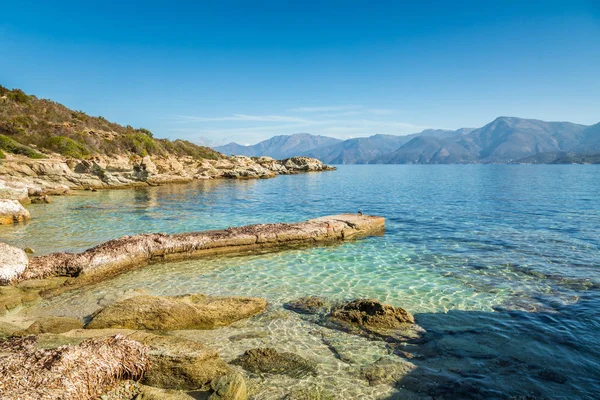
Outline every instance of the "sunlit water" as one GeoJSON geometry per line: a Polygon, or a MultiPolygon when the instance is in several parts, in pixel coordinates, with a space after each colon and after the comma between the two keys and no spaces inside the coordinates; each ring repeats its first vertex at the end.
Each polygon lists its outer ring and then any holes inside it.
{"type": "Polygon", "coordinates": [[[270,301],[269,311],[263,316],[216,331],[189,331],[177,333],[215,346],[228,362],[251,347],[268,346],[297,353],[319,362],[319,376],[300,380],[272,376],[264,378],[247,377],[255,398],[278,399],[295,387],[323,388],[341,398],[507,398],[523,395],[557,399],[594,399],[600,392],[600,246],[600,168],[596,166],[523,166],[471,165],[467,166],[342,166],[335,172],[278,177],[270,180],[240,181],[211,181],[132,190],[84,192],[77,196],[54,198],[54,205],[30,205],[33,220],[28,224],[0,228],[0,240],[44,253],[61,250],[79,251],[118,236],[146,232],[184,232],[266,222],[289,222],[338,213],[362,211],[387,217],[385,235],[333,246],[240,257],[229,257],[154,265],[49,301],[40,313],[85,317],[105,304],[139,289],[155,294],[177,294],[197,292],[222,295],[249,295],[265,297],[270,301]],[[319,295],[337,299],[372,297],[410,310],[427,331],[425,343],[407,346],[416,369],[395,385],[369,386],[359,375],[360,368],[382,357],[399,360],[385,344],[326,329],[280,307],[284,302],[306,295],[319,295]],[[331,344],[345,359],[342,361],[331,353],[331,344]]]}

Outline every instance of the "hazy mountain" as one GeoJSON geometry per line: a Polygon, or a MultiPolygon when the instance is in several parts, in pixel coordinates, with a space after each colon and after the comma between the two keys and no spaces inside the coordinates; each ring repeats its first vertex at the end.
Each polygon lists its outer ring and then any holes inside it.
{"type": "Polygon", "coordinates": [[[288,158],[294,156],[305,155],[312,150],[321,147],[325,147],[340,142],[342,140],[324,136],[314,135],[306,133],[297,133],[299,134],[277,136],[250,146],[245,146],[234,143],[230,143],[226,145],[214,147],[215,150],[227,155],[233,154],[253,157],[258,156],[269,156],[278,159],[288,158]]]}
{"type": "Polygon", "coordinates": [[[464,148],[453,141],[453,137],[446,139],[429,136],[417,136],[395,151],[374,159],[369,163],[384,164],[430,164],[453,163],[468,163],[476,161],[475,157],[464,148]]]}
{"type": "Polygon", "coordinates": [[[465,149],[481,162],[503,163],[520,159],[532,155],[545,152],[554,152],[571,150],[580,143],[585,126],[566,122],[548,122],[544,121],[511,117],[500,117],[484,126],[458,138],[457,143],[465,149]]]}
{"type": "Polygon", "coordinates": [[[369,137],[365,137],[349,139],[333,145],[318,148],[311,151],[306,155],[319,159],[325,163],[334,164],[355,164],[366,163],[372,159],[398,148],[410,139],[406,136],[399,136],[378,134],[369,137]]]}
{"type": "Polygon", "coordinates": [[[583,131],[581,141],[578,145],[574,147],[574,150],[581,153],[600,152],[600,123],[593,125],[588,127],[583,131]]]}
{"type": "MultiPolygon", "coordinates": [[[[460,134],[451,135],[444,137],[428,138],[424,136],[416,137],[392,153],[381,156],[371,161],[373,163],[505,163],[542,153],[560,152],[573,150],[580,145],[585,137],[586,126],[565,122],[551,122],[511,117],[500,117],[481,128],[470,131],[462,130],[460,134]]],[[[591,143],[597,136],[594,132],[589,132],[588,139],[591,143]]]]}
{"type": "Polygon", "coordinates": [[[551,163],[561,159],[567,162],[576,156],[587,155],[593,158],[594,154],[600,153],[600,124],[588,126],[566,122],[552,122],[512,117],[500,117],[478,129],[464,128],[455,131],[430,129],[404,136],[384,135],[379,134],[368,137],[350,139],[343,141],[329,137],[300,134],[288,136],[278,136],[251,146],[242,146],[234,143],[214,148],[222,153],[254,156],[269,155],[275,158],[283,158],[295,155],[304,155],[317,158],[329,164],[352,164],[367,163],[378,164],[415,163],[419,164],[440,163],[508,163],[515,162],[538,163],[551,163]]]}

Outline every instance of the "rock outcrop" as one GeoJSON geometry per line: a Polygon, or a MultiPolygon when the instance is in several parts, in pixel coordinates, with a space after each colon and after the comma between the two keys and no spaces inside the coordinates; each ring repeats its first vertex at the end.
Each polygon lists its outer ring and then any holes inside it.
{"type": "Polygon", "coordinates": [[[86,327],[88,329],[116,328],[133,329],[158,330],[211,329],[228,325],[234,322],[254,315],[263,311],[267,304],[265,299],[245,297],[214,297],[197,294],[191,295],[160,297],[142,295],[129,298],[108,306],[97,313],[86,327]]]}
{"type": "Polygon", "coordinates": [[[197,390],[210,388],[211,383],[222,377],[232,373],[231,369],[220,357],[216,350],[209,348],[198,342],[175,336],[162,336],[141,332],[137,332],[128,336],[128,339],[134,340],[143,344],[149,348],[148,356],[150,361],[150,365],[143,379],[143,383],[150,386],[166,389],[189,390],[197,390]]]}
{"type": "Polygon", "coordinates": [[[357,237],[382,233],[384,229],[385,219],[381,217],[350,214],[344,214],[308,220],[304,222],[289,224],[263,224],[213,231],[169,235],[165,234],[149,234],[130,236],[110,241],[79,254],[63,253],[56,253],[31,258],[29,265],[19,279],[23,280],[43,278],[51,276],[69,276],[74,277],[82,275],[92,280],[97,280],[139,266],[158,261],[160,262],[219,254],[229,254],[302,245],[307,245],[351,239],[357,237]]]}
{"type": "Polygon", "coordinates": [[[356,299],[333,310],[331,318],[342,323],[351,324],[366,329],[396,329],[401,328],[407,324],[414,324],[414,317],[404,309],[386,304],[374,299],[356,299]]]}
{"type": "Polygon", "coordinates": [[[46,333],[58,334],[70,331],[74,329],[79,329],[83,327],[83,323],[78,319],[63,317],[57,317],[51,316],[49,317],[45,317],[38,320],[31,324],[27,329],[20,333],[22,335],[36,335],[46,333]]]}
{"type": "Polygon", "coordinates": [[[404,342],[420,338],[425,331],[416,324],[413,316],[406,310],[386,304],[374,299],[357,299],[349,302],[341,303],[332,301],[319,297],[304,297],[284,304],[284,307],[303,315],[316,323],[331,329],[340,330],[374,339],[384,340],[390,342],[404,342]]]}
{"type": "Polygon", "coordinates": [[[257,374],[262,374],[266,373],[286,375],[298,379],[311,375],[315,376],[317,373],[317,364],[294,353],[284,352],[279,352],[272,348],[257,348],[248,350],[242,355],[233,361],[233,364],[239,365],[248,371],[257,374]]]}
{"type": "Polygon", "coordinates": [[[29,259],[26,253],[20,249],[0,242],[0,285],[7,285],[18,279],[25,270],[29,263],[29,259]]]}
{"type": "Polygon", "coordinates": [[[17,200],[10,200],[2,199],[0,202],[0,225],[6,225],[21,222],[28,221],[31,217],[29,211],[23,207],[23,205],[17,200]]]}
{"type": "MultiPolygon", "coordinates": [[[[16,155],[9,155],[0,165],[0,178],[18,184],[31,186],[38,194],[50,194],[60,188],[75,189],[133,187],[178,182],[187,182],[199,179],[217,179],[221,178],[242,179],[269,178],[283,174],[292,174],[300,172],[323,171],[336,169],[325,165],[318,160],[304,157],[296,157],[279,161],[267,157],[253,158],[238,156],[225,157],[217,160],[207,159],[196,159],[189,156],[147,156],[143,157],[126,155],[104,156],[95,156],[82,160],[57,156],[44,159],[33,159],[16,155]]],[[[0,190],[0,199],[2,199],[2,190],[0,190]]]]}

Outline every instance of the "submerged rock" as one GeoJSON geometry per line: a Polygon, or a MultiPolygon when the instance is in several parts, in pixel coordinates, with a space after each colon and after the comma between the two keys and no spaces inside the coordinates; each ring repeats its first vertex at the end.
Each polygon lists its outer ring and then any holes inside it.
{"type": "Polygon", "coordinates": [[[424,333],[423,329],[414,323],[414,317],[404,309],[385,304],[373,299],[358,299],[345,303],[336,303],[320,297],[305,297],[284,304],[284,308],[306,315],[311,321],[327,328],[339,330],[361,335],[373,339],[378,339],[393,342],[402,342],[418,338],[424,333]]]}
{"type": "Polygon", "coordinates": [[[241,319],[247,318],[263,311],[267,304],[264,299],[244,297],[212,297],[199,294],[178,296],[158,297],[144,295],[132,297],[108,306],[97,313],[86,327],[87,329],[114,328],[157,330],[210,329],[228,325],[241,319]]]}
{"type": "Polygon", "coordinates": [[[241,366],[246,370],[256,374],[268,373],[286,375],[296,379],[311,375],[316,376],[317,372],[317,364],[296,354],[287,352],[279,352],[272,348],[257,348],[246,351],[242,356],[240,356],[231,363],[241,366]]]}
{"type": "Polygon", "coordinates": [[[150,367],[145,374],[143,383],[155,387],[166,389],[194,390],[205,389],[214,381],[231,373],[231,369],[220,357],[216,350],[209,348],[198,342],[175,336],[161,336],[140,332],[128,336],[129,339],[140,342],[149,348],[150,367]]]}
{"type": "Polygon", "coordinates": [[[281,400],[334,400],[338,398],[328,391],[322,388],[318,387],[310,387],[306,388],[295,388],[281,400]]]}
{"type": "Polygon", "coordinates": [[[404,361],[393,361],[389,359],[382,358],[374,363],[361,368],[360,372],[360,376],[369,382],[369,385],[374,386],[382,384],[393,384],[397,382],[416,368],[414,364],[404,361]]]}
{"type": "Polygon", "coordinates": [[[321,297],[315,296],[309,296],[297,299],[284,304],[284,308],[300,313],[305,314],[316,314],[329,312],[330,304],[327,300],[321,297]]]}
{"type": "Polygon", "coordinates": [[[216,380],[211,383],[211,388],[213,391],[208,400],[247,400],[248,398],[245,380],[242,375],[236,373],[234,374],[226,375],[216,380]]]}
{"type": "Polygon", "coordinates": [[[16,280],[25,270],[29,263],[29,259],[26,253],[20,249],[0,242],[0,285],[7,285],[16,280]]]}
{"type": "Polygon", "coordinates": [[[75,329],[79,329],[83,327],[83,323],[78,319],[63,317],[45,317],[33,323],[25,330],[20,334],[25,335],[35,335],[45,333],[51,333],[55,334],[67,332],[75,329]]]}
{"type": "Polygon", "coordinates": [[[23,207],[23,206],[20,202],[16,200],[12,200],[0,199],[0,225],[6,225],[26,221],[31,218],[29,211],[23,207]]]}
{"type": "Polygon", "coordinates": [[[195,398],[188,394],[184,391],[180,390],[165,389],[157,388],[145,385],[140,385],[140,392],[133,400],[194,400],[195,398]]]}
{"type": "Polygon", "coordinates": [[[358,299],[335,308],[331,314],[331,318],[338,321],[355,325],[368,329],[396,329],[404,327],[407,324],[411,324],[415,323],[413,315],[399,307],[394,307],[374,299],[358,299]]]}

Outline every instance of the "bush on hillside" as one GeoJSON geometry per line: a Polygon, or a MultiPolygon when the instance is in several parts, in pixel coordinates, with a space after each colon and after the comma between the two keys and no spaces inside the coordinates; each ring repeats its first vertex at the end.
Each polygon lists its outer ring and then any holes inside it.
{"type": "Polygon", "coordinates": [[[84,158],[90,154],[90,150],[83,144],[77,141],[65,136],[54,136],[49,138],[43,143],[43,147],[48,150],[53,151],[65,156],[75,158],[84,158]]]}
{"type": "Polygon", "coordinates": [[[0,135],[0,149],[14,154],[18,154],[27,156],[27,157],[39,159],[45,157],[43,155],[30,147],[19,143],[13,139],[5,135],[0,135]]]}

